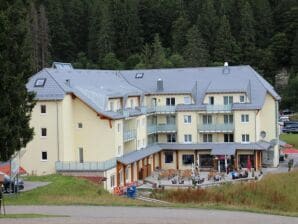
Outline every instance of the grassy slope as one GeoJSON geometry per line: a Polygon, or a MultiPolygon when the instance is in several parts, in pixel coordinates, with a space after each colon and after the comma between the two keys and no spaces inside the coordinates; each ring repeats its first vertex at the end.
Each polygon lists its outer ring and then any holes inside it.
{"type": "Polygon", "coordinates": [[[50,176],[30,177],[26,179],[33,181],[48,181],[52,183],[47,186],[41,187],[28,192],[22,192],[19,196],[10,198],[6,196],[5,200],[7,205],[36,205],[40,204],[53,205],[69,205],[73,204],[88,205],[125,205],[136,206],[140,205],[145,206],[149,206],[150,204],[141,202],[141,201],[129,199],[124,197],[120,197],[112,195],[107,192],[100,186],[90,182],[86,180],[73,177],[62,176],[58,175],[48,175],[50,176]]]}
{"type": "Polygon", "coordinates": [[[280,137],[280,139],[288,143],[289,144],[293,145],[296,148],[298,148],[298,134],[281,134],[280,137]]]}
{"type": "Polygon", "coordinates": [[[229,184],[209,189],[187,190],[171,190],[163,192],[158,192],[152,195],[156,198],[173,202],[179,204],[184,207],[201,207],[227,209],[269,213],[273,214],[277,214],[298,216],[298,169],[290,173],[280,174],[271,174],[266,176],[260,182],[256,182],[236,184],[229,184]]]}

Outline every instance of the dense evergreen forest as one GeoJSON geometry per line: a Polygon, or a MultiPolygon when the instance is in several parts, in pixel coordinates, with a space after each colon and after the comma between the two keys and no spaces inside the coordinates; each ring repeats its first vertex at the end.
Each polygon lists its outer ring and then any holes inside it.
{"type": "MultiPolygon", "coordinates": [[[[253,67],[271,83],[275,85],[275,75],[285,70],[290,75],[289,88],[279,89],[283,96],[283,107],[298,107],[297,98],[298,80],[297,76],[298,70],[298,0],[30,0],[15,0],[13,4],[20,3],[27,11],[28,43],[31,47],[32,70],[37,72],[44,67],[50,66],[53,61],[71,62],[77,68],[126,69],[143,68],[188,67],[222,65],[224,61],[228,61],[230,65],[249,64],[253,67]]],[[[4,2],[12,2],[0,0],[4,2]]]]}

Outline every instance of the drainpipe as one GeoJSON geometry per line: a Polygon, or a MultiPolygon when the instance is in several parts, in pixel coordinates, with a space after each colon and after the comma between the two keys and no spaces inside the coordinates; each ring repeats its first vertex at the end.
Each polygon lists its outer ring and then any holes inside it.
{"type": "Polygon", "coordinates": [[[59,134],[59,115],[58,106],[58,102],[56,99],[56,118],[57,134],[57,160],[60,161],[60,149],[59,134]]]}

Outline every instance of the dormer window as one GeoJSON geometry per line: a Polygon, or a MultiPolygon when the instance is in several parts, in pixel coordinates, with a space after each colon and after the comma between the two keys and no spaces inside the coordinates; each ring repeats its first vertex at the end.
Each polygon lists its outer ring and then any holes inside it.
{"type": "Polygon", "coordinates": [[[110,102],[110,111],[114,111],[114,102],[110,102]]]}
{"type": "Polygon", "coordinates": [[[245,96],[244,95],[240,95],[240,103],[244,103],[245,101],[245,96]]]}
{"type": "Polygon", "coordinates": [[[214,96],[210,96],[209,99],[209,103],[210,105],[214,105],[214,96]]]}
{"type": "Polygon", "coordinates": [[[144,73],[136,73],[135,77],[136,79],[140,79],[143,78],[144,73]]]}
{"type": "Polygon", "coordinates": [[[184,104],[191,104],[191,100],[190,96],[186,96],[185,98],[184,96],[184,104]]]}
{"type": "Polygon", "coordinates": [[[46,78],[38,78],[40,79],[36,79],[34,86],[35,87],[44,87],[46,80],[46,78]]]}

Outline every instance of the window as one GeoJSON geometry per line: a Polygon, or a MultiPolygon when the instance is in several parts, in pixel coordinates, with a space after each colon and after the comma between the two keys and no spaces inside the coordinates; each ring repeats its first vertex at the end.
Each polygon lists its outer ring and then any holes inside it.
{"type": "Polygon", "coordinates": [[[80,147],[79,150],[79,162],[82,163],[84,162],[83,150],[84,149],[80,147]]]}
{"type": "Polygon", "coordinates": [[[121,108],[121,104],[119,100],[117,103],[117,110],[120,110],[121,108]]]}
{"type": "Polygon", "coordinates": [[[194,155],[182,155],[182,159],[183,165],[190,165],[194,163],[194,155]]]}
{"type": "Polygon", "coordinates": [[[122,153],[121,146],[118,146],[118,150],[117,153],[119,157],[122,153]]]}
{"type": "Polygon", "coordinates": [[[114,102],[110,102],[110,111],[114,111],[114,102]]]}
{"type": "Polygon", "coordinates": [[[224,123],[227,124],[232,124],[233,122],[233,115],[224,115],[224,123]]]}
{"type": "Polygon", "coordinates": [[[187,143],[191,143],[192,141],[192,135],[188,134],[184,135],[184,142],[187,143]]]}
{"type": "Polygon", "coordinates": [[[233,103],[233,96],[224,96],[224,105],[228,105],[233,103]]]}
{"type": "Polygon", "coordinates": [[[184,123],[186,124],[190,124],[191,122],[191,116],[189,115],[184,115],[184,123]]]}
{"type": "Polygon", "coordinates": [[[40,79],[36,79],[34,86],[35,87],[44,87],[46,80],[45,78],[38,78],[40,79]]]}
{"type": "Polygon", "coordinates": [[[42,137],[46,137],[47,135],[47,129],[45,128],[41,128],[41,135],[42,137]]]}
{"type": "Polygon", "coordinates": [[[244,143],[245,142],[249,142],[250,140],[249,139],[249,135],[247,134],[242,134],[242,142],[244,143]]]}
{"type": "Polygon", "coordinates": [[[199,155],[200,167],[203,168],[209,168],[213,167],[213,156],[211,155],[199,155]]]}
{"type": "Polygon", "coordinates": [[[203,115],[203,124],[212,124],[212,115],[203,115]]]}
{"type": "Polygon", "coordinates": [[[211,96],[209,98],[209,103],[210,105],[214,105],[214,98],[215,97],[211,96]]]}
{"type": "Polygon", "coordinates": [[[167,142],[169,143],[176,142],[176,134],[167,134],[167,142]]]}
{"type": "Polygon", "coordinates": [[[234,142],[234,135],[232,134],[224,134],[224,142],[234,142]]]}
{"type": "Polygon", "coordinates": [[[166,105],[169,106],[175,106],[175,98],[173,97],[169,98],[166,98],[166,105]]]}
{"type": "Polygon", "coordinates": [[[239,97],[240,103],[244,103],[245,101],[245,96],[244,95],[240,95],[240,99],[239,97]]]}
{"type": "Polygon", "coordinates": [[[241,122],[245,123],[249,122],[249,115],[247,114],[242,114],[241,117],[241,122]]]}
{"type": "Polygon", "coordinates": [[[184,104],[191,104],[191,100],[190,96],[186,96],[185,98],[184,96],[184,104]]]}
{"type": "Polygon", "coordinates": [[[136,79],[140,79],[143,78],[144,73],[136,73],[135,77],[136,79]]]}
{"type": "Polygon", "coordinates": [[[112,189],[115,185],[115,175],[111,175],[110,178],[110,186],[112,189]]]}
{"type": "Polygon", "coordinates": [[[130,104],[131,106],[129,107],[134,108],[134,103],[133,99],[130,99],[130,104]]]}
{"type": "Polygon", "coordinates": [[[170,124],[175,124],[175,115],[167,115],[166,118],[166,119],[167,122],[165,123],[170,124]]]}
{"type": "Polygon", "coordinates": [[[78,128],[83,128],[83,124],[82,123],[78,123],[78,128]]]}
{"type": "Polygon", "coordinates": [[[46,114],[46,105],[42,105],[41,104],[40,109],[41,114],[46,114]]]}
{"type": "Polygon", "coordinates": [[[203,142],[212,142],[212,134],[203,134],[203,142]]]}
{"type": "Polygon", "coordinates": [[[173,152],[166,152],[164,153],[165,155],[165,163],[173,163],[173,152]]]}
{"type": "Polygon", "coordinates": [[[119,123],[118,122],[117,127],[118,132],[121,132],[121,123],[119,123]]]}
{"type": "Polygon", "coordinates": [[[43,161],[47,161],[48,160],[47,151],[42,151],[41,154],[41,160],[43,161]]]}

